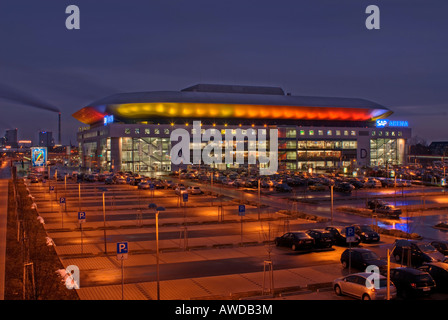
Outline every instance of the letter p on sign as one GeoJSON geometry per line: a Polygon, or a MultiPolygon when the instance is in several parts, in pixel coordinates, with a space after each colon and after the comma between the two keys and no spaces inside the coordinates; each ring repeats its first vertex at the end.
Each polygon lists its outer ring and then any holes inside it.
{"type": "Polygon", "coordinates": [[[117,260],[126,260],[128,256],[128,242],[118,242],[117,245],[117,260]]]}

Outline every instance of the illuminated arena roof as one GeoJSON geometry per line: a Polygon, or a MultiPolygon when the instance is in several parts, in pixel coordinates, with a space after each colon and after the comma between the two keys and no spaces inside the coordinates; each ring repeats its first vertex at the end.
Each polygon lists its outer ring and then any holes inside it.
{"type": "Polygon", "coordinates": [[[367,100],[355,98],[322,97],[302,96],[294,96],[284,93],[283,89],[276,87],[265,87],[199,84],[179,91],[163,91],[128,93],[115,94],[99,100],[92,103],[73,114],[73,117],[82,122],[89,125],[102,122],[105,115],[114,115],[115,119],[125,122],[135,120],[152,120],[164,118],[174,119],[178,118],[199,119],[242,119],[265,120],[312,120],[367,121],[389,116],[393,112],[383,106],[367,100]]]}

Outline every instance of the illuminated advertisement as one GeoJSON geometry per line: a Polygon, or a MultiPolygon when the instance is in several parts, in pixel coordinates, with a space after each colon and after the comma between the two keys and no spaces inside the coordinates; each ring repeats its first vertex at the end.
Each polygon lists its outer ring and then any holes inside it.
{"type": "Polygon", "coordinates": [[[41,167],[46,166],[47,158],[47,148],[43,147],[33,147],[35,148],[31,148],[31,156],[32,166],[35,167],[41,167]]]}
{"type": "Polygon", "coordinates": [[[408,121],[395,120],[381,119],[377,119],[376,122],[376,127],[408,127],[409,125],[408,121]]]}

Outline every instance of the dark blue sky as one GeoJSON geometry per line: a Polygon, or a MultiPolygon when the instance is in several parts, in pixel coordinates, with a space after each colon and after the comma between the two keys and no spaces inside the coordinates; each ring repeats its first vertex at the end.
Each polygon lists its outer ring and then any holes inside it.
{"type": "MultiPolygon", "coordinates": [[[[71,0],[3,0],[0,4],[0,83],[15,87],[60,108],[63,119],[63,143],[75,142],[75,134],[80,124],[70,115],[92,101],[117,92],[165,90],[178,90],[197,83],[212,83],[279,86],[295,95],[358,97],[378,102],[396,111],[392,119],[408,120],[415,134],[428,140],[448,140],[446,125],[448,118],[448,46],[446,34],[448,30],[448,2],[440,0],[386,0],[382,1],[346,0],[238,0],[162,0],[71,0]],[[380,7],[381,13],[381,30],[365,29],[365,8],[372,3],[380,7]],[[81,13],[81,30],[67,30],[65,8],[71,4],[79,5],[81,13]]],[[[52,130],[57,137],[57,114],[1,100],[0,134],[10,127],[19,129],[19,138],[36,140],[38,130],[52,130]]]]}

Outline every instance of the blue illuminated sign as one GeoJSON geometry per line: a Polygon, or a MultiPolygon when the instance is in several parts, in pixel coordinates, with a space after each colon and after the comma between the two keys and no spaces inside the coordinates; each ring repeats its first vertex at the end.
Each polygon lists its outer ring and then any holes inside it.
{"type": "Polygon", "coordinates": [[[387,126],[388,122],[388,120],[384,119],[377,119],[376,122],[376,127],[383,127],[387,126]]]}
{"type": "Polygon", "coordinates": [[[47,158],[47,148],[43,147],[33,147],[35,148],[31,148],[31,154],[32,166],[35,167],[41,167],[46,166],[47,158]]]}
{"type": "Polygon", "coordinates": [[[107,125],[114,122],[114,115],[108,115],[104,116],[104,125],[107,125]]]}
{"type": "Polygon", "coordinates": [[[408,121],[396,120],[381,119],[377,119],[376,122],[376,127],[408,127],[409,125],[408,121]]]}

